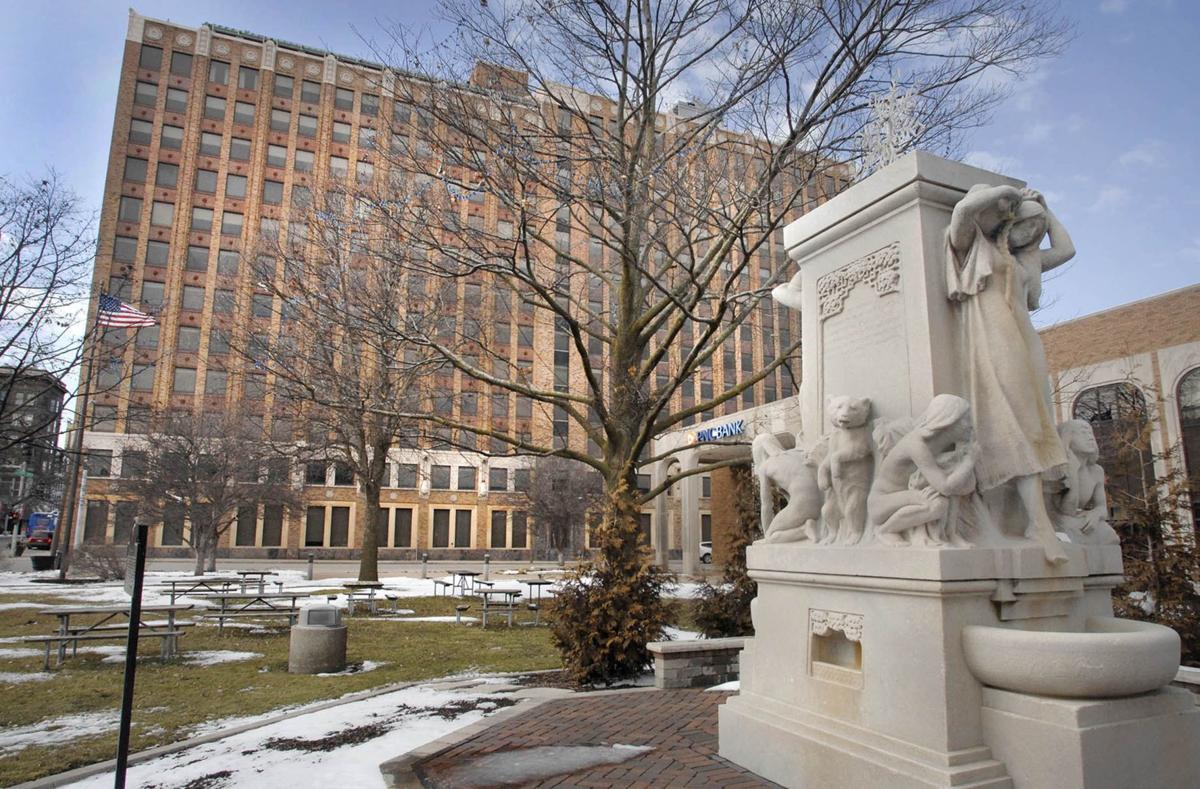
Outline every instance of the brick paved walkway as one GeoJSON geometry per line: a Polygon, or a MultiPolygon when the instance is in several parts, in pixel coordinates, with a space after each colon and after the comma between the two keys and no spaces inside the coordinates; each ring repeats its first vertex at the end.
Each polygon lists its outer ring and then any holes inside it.
{"type": "Polygon", "coordinates": [[[526,713],[498,723],[477,736],[416,763],[415,772],[425,786],[444,789],[460,784],[453,771],[485,755],[511,753],[540,746],[621,745],[653,746],[653,750],[615,765],[606,764],[539,780],[491,785],[542,787],[768,787],[777,786],[717,756],[717,707],[730,694],[695,690],[617,692],[549,701],[526,713]]]}

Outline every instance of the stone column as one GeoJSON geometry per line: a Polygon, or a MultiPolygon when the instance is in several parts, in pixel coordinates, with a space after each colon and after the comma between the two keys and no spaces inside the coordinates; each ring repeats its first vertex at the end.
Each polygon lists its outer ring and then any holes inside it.
{"type": "MultiPolygon", "coordinates": [[[[665,491],[654,500],[655,510],[654,515],[655,561],[660,567],[667,568],[669,563],[669,533],[668,498],[667,492],[665,491]]],[[[666,478],[668,473],[669,461],[665,460],[655,464],[651,471],[651,487],[658,487],[666,478]]]]}
{"type": "MultiPolygon", "coordinates": [[[[701,489],[701,475],[695,474],[684,478],[678,483],[681,494],[681,543],[683,567],[681,572],[686,576],[694,576],[700,572],[699,554],[699,545],[701,532],[700,523],[699,501],[701,489]]],[[[681,473],[693,470],[698,466],[698,457],[695,449],[680,454],[681,473]]]]}

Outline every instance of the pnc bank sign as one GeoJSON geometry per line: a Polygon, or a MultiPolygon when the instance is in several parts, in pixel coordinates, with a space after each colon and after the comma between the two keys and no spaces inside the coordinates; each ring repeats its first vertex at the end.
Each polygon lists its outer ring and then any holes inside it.
{"type": "Polygon", "coordinates": [[[745,432],[745,420],[737,420],[728,423],[696,431],[695,436],[697,442],[707,442],[716,441],[740,435],[745,432]]]}

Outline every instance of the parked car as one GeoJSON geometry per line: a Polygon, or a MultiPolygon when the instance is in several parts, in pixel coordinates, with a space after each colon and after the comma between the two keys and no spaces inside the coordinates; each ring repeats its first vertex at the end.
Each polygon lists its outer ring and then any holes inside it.
{"type": "Polygon", "coordinates": [[[702,541],[700,544],[700,562],[707,564],[712,564],[712,541],[702,541]]]}
{"type": "Polygon", "coordinates": [[[28,518],[27,533],[24,540],[25,547],[30,550],[49,550],[57,524],[57,515],[46,513],[32,513],[28,518]]]}

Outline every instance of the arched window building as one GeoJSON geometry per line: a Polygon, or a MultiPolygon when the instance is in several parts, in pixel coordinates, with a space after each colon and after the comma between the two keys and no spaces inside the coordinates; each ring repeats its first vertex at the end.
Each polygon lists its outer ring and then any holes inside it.
{"type": "Polygon", "coordinates": [[[1176,397],[1179,416],[1181,441],[1185,466],[1193,493],[1192,503],[1193,523],[1200,526],[1200,466],[1200,366],[1190,370],[1182,377],[1177,388],[1176,397]]]}
{"type": "Polygon", "coordinates": [[[1117,524],[1128,518],[1130,508],[1148,500],[1154,485],[1154,453],[1150,438],[1150,420],[1145,397],[1138,387],[1128,382],[1116,382],[1084,389],[1074,400],[1072,417],[1090,422],[1100,450],[1100,463],[1106,473],[1110,521],[1117,524]]]}

